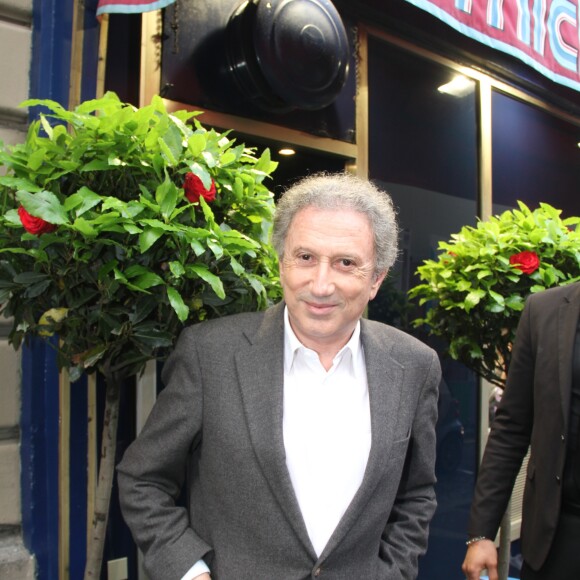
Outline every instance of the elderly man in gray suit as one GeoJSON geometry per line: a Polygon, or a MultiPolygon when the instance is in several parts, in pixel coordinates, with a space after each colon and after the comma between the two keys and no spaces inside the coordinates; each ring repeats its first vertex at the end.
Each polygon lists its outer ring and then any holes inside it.
{"type": "Polygon", "coordinates": [[[412,337],[389,326],[361,318],[369,301],[374,298],[397,254],[397,227],[391,198],[369,182],[345,174],[310,176],[285,192],[276,210],[273,241],[279,255],[284,301],[263,313],[240,314],[185,328],[163,370],[164,388],[142,433],[129,448],[117,470],[123,514],[142,552],[150,580],[304,580],[310,578],[334,580],[415,579],[420,555],[426,550],[428,526],[436,505],[434,492],[435,428],[440,365],[435,352],[412,337]],[[187,485],[187,509],[175,504],[185,481],[187,485]]]}

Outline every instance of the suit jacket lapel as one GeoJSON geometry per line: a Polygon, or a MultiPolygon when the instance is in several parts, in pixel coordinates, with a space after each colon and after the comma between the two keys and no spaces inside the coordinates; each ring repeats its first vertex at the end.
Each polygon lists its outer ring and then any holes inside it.
{"type": "Polygon", "coordinates": [[[263,322],[255,335],[248,335],[249,344],[238,350],[235,356],[243,404],[251,439],[259,465],[270,486],[272,492],[301,540],[315,559],[315,555],[292,484],[286,463],[283,435],[283,375],[284,329],[283,314],[284,304],[280,303],[266,312],[263,322]]]}
{"type": "MultiPolygon", "coordinates": [[[[570,287],[571,291],[565,295],[559,306],[558,314],[559,318],[559,330],[557,338],[558,344],[559,386],[562,405],[563,417],[565,429],[568,429],[569,416],[570,412],[570,397],[572,382],[572,374],[574,346],[575,338],[580,310],[580,285],[576,284],[570,287]]],[[[547,336],[546,341],[552,338],[547,336]]]]}
{"type": "Polygon", "coordinates": [[[385,355],[385,344],[378,344],[375,336],[369,332],[362,319],[361,338],[364,349],[368,383],[371,418],[371,448],[363,481],[352,501],[321,555],[321,559],[331,552],[340,542],[360,515],[372,495],[388,464],[389,449],[394,440],[394,433],[404,377],[403,368],[395,361],[385,355]]]}

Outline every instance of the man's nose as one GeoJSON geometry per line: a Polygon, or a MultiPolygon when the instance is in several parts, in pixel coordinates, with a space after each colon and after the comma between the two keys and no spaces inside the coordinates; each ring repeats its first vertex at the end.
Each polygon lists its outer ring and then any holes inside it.
{"type": "Polygon", "coordinates": [[[334,285],[331,266],[329,262],[322,259],[313,270],[313,277],[311,285],[311,291],[314,296],[322,297],[331,295],[334,291],[334,285]]]}

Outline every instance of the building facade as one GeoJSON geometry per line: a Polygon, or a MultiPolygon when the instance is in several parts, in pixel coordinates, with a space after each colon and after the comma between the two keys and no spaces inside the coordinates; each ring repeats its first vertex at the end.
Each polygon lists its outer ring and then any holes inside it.
{"type": "MultiPolygon", "coordinates": [[[[280,164],[273,183],[275,193],[303,173],[347,168],[384,185],[395,199],[402,228],[402,255],[395,272],[370,309],[369,316],[410,329],[405,308],[394,308],[412,285],[415,267],[437,252],[437,243],[462,227],[523,201],[532,206],[544,201],[562,209],[565,216],[580,215],[577,191],[580,174],[580,95],[575,88],[553,81],[513,55],[468,37],[421,8],[422,3],[403,0],[334,1],[348,36],[349,75],[331,103],[321,108],[302,103],[303,96],[269,70],[267,88],[256,92],[256,76],[234,76],[233,69],[255,71],[254,55],[238,51],[241,29],[236,15],[244,4],[237,0],[178,0],[161,13],[110,15],[99,27],[95,16],[96,0],[0,0],[0,139],[8,143],[23,139],[29,118],[17,105],[27,97],[50,98],[68,105],[93,96],[101,90],[115,90],[124,101],[146,105],[153,94],[162,94],[168,107],[203,109],[202,123],[222,129],[233,129],[245,142],[278,150],[283,144],[297,150],[291,161],[275,154],[280,164]],[[459,93],[445,88],[459,76],[465,83],[459,93]]],[[[91,500],[97,452],[97,420],[103,402],[98,383],[90,380],[71,386],[57,371],[50,347],[34,342],[16,354],[6,342],[6,326],[0,326],[0,364],[3,371],[0,394],[0,576],[17,580],[36,577],[42,580],[80,577],[84,563],[88,504],[91,500]]],[[[468,509],[487,426],[487,390],[468,370],[442,356],[445,383],[438,427],[438,509],[432,525],[429,551],[421,564],[419,580],[460,579],[468,509]]],[[[138,556],[113,502],[103,578],[142,580],[138,556]]],[[[119,454],[135,435],[159,388],[154,364],[147,375],[126,389],[119,436],[119,454]]],[[[308,81],[308,71],[292,70],[294,85],[308,81]]]]}

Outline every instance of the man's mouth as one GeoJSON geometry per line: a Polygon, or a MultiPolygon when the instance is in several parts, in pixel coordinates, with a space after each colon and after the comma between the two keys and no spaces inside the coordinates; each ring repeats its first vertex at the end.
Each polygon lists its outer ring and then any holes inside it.
{"type": "Polygon", "coordinates": [[[313,313],[318,314],[327,314],[336,308],[336,304],[328,303],[322,303],[309,301],[305,301],[308,310],[313,313]]]}

